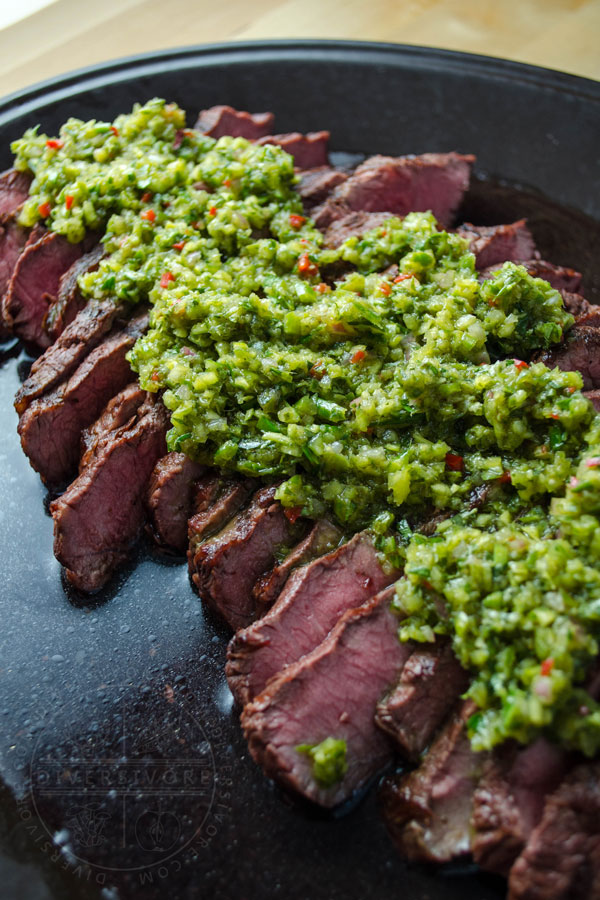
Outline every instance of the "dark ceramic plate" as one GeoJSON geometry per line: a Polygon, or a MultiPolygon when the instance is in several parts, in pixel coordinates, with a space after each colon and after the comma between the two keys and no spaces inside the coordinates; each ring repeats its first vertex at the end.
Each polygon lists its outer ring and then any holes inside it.
{"type": "MultiPolygon", "coordinates": [[[[359,900],[400,896],[406,900],[501,900],[505,885],[469,869],[440,872],[406,866],[395,852],[377,812],[376,789],[333,818],[295,804],[265,779],[249,758],[222,674],[227,633],[208,616],[189,585],[185,564],[158,557],[145,545],[126,572],[93,602],[66,590],[51,550],[51,520],[45,513],[47,495],[19,449],[11,400],[28,362],[18,347],[4,347],[0,372],[0,555],[3,571],[0,581],[0,775],[3,782],[0,821],[0,895],[7,900],[54,898],[159,898],[359,900]]],[[[588,297],[600,296],[600,203],[598,153],[600,84],[557,73],[501,61],[434,50],[387,45],[313,42],[280,43],[184,49],[113,63],[48,82],[0,102],[0,163],[10,165],[9,141],[37,122],[51,134],[68,116],[108,118],[155,94],[176,101],[191,112],[221,101],[246,109],[276,111],[279,131],[330,128],[334,150],[354,154],[455,150],[477,154],[477,177],[463,216],[487,224],[528,215],[538,243],[548,259],[584,269],[588,297]]]]}

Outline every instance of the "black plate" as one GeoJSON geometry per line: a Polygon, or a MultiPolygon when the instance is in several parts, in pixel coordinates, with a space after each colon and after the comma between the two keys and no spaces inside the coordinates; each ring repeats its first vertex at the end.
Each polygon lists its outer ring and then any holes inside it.
{"type": "MultiPolygon", "coordinates": [[[[11,399],[27,364],[18,347],[4,350],[0,372],[0,556],[4,573],[0,582],[0,774],[5,785],[0,823],[0,892],[3,898],[177,898],[324,900],[402,897],[406,900],[500,900],[505,894],[502,882],[468,871],[441,872],[407,867],[397,855],[377,814],[375,789],[342,816],[328,817],[296,805],[263,777],[248,755],[223,677],[226,632],[208,616],[189,585],[185,565],[157,558],[146,545],[121,578],[92,602],[67,591],[51,551],[51,521],[44,513],[46,493],[20,451],[11,399]]],[[[0,102],[0,163],[10,165],[9,141],[37,122],[52,134],[68,116],[108,118],[155,94],[176,101],[191,112],[220,101],[251,110],[272,109],[280,131],[330,128],[334,150],[354,153],[401,153],[451,149],[478,154],[477,179],[463,214],[480,222],[506,221],[527,213],[541,249],[551,260],[585,269],[587,296],[600,296],[600,205],[598,150],[600,85],[568,75],[486,58],[420,48],[332,42],[275,43],[183,49],[122,61],[66,76],[0,102]]]]}

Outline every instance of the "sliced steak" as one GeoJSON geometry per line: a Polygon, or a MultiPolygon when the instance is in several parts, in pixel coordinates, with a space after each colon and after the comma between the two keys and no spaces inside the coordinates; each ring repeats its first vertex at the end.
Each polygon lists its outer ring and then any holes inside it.
{"type": "Polygon", "coordinates": [[[570,293],[574,293],[578,292],[582,281],[582,277],[581,273],[571,268],[555,265],[547,261],[540,259],[530,259],[524,263],[529,274],[535,277],[539,277],[550,283],[552,287],[561,292],[565,291],[570,293]]]}
{"type": "Polygon", "coordinates": [[[238,110],[226,105],[217,105],[200,112],[194,128],[212,137],[217,138],[224,136],[243,137],[249,140],[255,140],[269,134],[274,123],[274,116],[271,112],[253,113],[238,110]]]}
{"type": "Polygon", "coordinates": [[[357,606],[394,581],[398,572],[384,572],[371,538],[367,533],[359,533],[341,547],[293,572],[272,608],[259,620],[233,637],[228,647],[226,673],[230,688],[237,702],[242,706],[263,690],[271,678],[312,650],[322,641],[344,612],[357,606]]]}
{"type": "Polygon", "coordinates": [[[596,328],[600,328],[600,306],[588,304],[587,309],[576,317],[576,325],[586,326],[596,328]]]}
{"type": "Polygon", "coordinates": [[[460,703],[434,742],[421,765],[407,776],[391,776],[385,780],[381,793],[384,816],[390,832],[403,856],[412,861],[427,862],[445,862],[467,855],[470,849],[470,822],[474,790],[484,759],[472,751],[466,731],[466,722],[475,709],[471,701],[460,703]]]}
{"type": "Polygon", "coordinates": [[[102,339],[119,319],[130,312],[125,307],[117,305],[111,298],[100,301],[91,300],[79,313],[54,344],[45,351],[33,364],[29,375],[18,391],[15,398],[15,408],[20,415],[33,400],[53,388],[70,375],[86,356],[102,339]]]}
{"type": "Polygon", "coordinates": [[[46,318],[45,327],[52,341],[56,340],[65,328],[85,305],[87,301],[83,297],[79,289],[78,279],[82,275],[96,270],[104,254],[104,248],[102,244],[98,244],[95,248],[78,259],[73,264],[60,278],[56,300],[49,308],[46,318]]]}
{"type": "Polygon", "coordinates": [[[320,166],[315,168],[305,169],[300,173],[300,180],[296,188],[302,199],[306,208],[309,209],[324,201],[334,188],[348,179],[348,174],[330,166],[320,166]]]}
{"type": "Polygon", "coordinates": [[[9,169],[0,174],[0,217],[14,213],[25,201],[28,197],[29,189],[32,179],[32,174],[25,172],[20,172],[14,169],[9,169]]]}
{"type": "Polygon", "coordinates": [[[79,458],[81,432],[97,418],[108,401],[131,381],[132,373],[125,355],[146,328],[148,320],[147,314],[143,313],[130,322],[125,329],[115,331],[89,354],[67,381],[58,386],[55,390],[33,401],[20,418],[18,428],[22,446],[32,465],[47,484],[60,485],[76,471],[79,458]]]}
{"type": "Polygon", "coordinates": [[[566,310],[577,319],[584,316],[592,309],[592,305],[580,293],[572,293],[565,291],[561,291],[564,305],[566,310]]]}
{"type": "Polygon", "coordinates": [[[120,563],[126,559],[145,521],[144,495],[155,461],[166,452],[165,436],[169,424],[167,412],[162,403],[150,398],[139,410],[135,422],[113,432],[102,444],[91,463],[50,507],[54,522],[54,553],[66,570],[67,579],[81,591],[93,591],[103,586],[120,563]]]}
{"type": "Polygon", "coordinates": [[[99,418],[88,428],[84,429],[81,436],[81,449],[82,453],[79,464],[79,472],[83,471],[92,461],[102,440],[111,432],[123,427],[135,417],[139,408],[147,400],[147,393],[139,387],[138,382],[132,382],[109,401],[99,418]]]}
{"type": "Polygon", "coordinates": [[[83,253],[83,244],[71,244],[62,236],[52,232],[47,232],[37,241],[27,245],[18,258],[6,292],[2,300],[2,313],[4,321],[10,326],[14,334],[29,344],[42,349],[48,347],[51,342],[44,325],[49,306],[56,298],[61,277],[83,253]]]}
{"type": "Polygon", "coordinates": [[[159,545],[185,554],[187,545],[187,525],[192,506],[192,491],[195,482],[203,473],[205,467],[195,462],[182,453],[171,452],[157,462],[150,481],[147,499],[153,533],[156,541],[159,545]]]}
{"type": "Polygon", "coordinates": [[[294,159],[295,166],[300,169],[311,169],[316,167],[327,166],[329,161],[328,152],[330,132],[326,131],[303,133],[296,132],[273,135],[267,135],[258,139],[257,144],[274,144],[289,153],[294,159]]]}
{"type": "Polygon", "coordinates": [[[439,639],[434,644],[415,649],[403,669],[398,682],[377,705],[376,723],[390,735],[403,754],[410,759],[417,760],[428,745],[439,727],[468,685],[468,676],[457,660],[448,641],[439,639]]]}
{"type": "Polygon", "coordinates": [[[442,227],[448,227],[469,185],[470,171],[475,157],[451,153],[428,153],[420,156],[391,157],[385,156],[374,156],[359,165],[347,181],[335,188],[325,202],[313,212],[313,216],[318,227],[325,228],[332,222],[355,210],[372,211],[388,211],[401,217],[411,211],[432,211],[442,227]]]}
{"type": "Polygon", "coordinates": [[[273,679],[262,693],[243,709],[241,721],[251,754],[267,774],[286,787],[325,807],[332,807],[342,802],[390,763],[394,754],[387,738],[374,724],[373,714],[378,697],[397,676],[411,651],[410,646],[397,640],[398,618],[391,610],[390,603],[395,590],[391,586],[360,606],[345,613],[324,641],[314,650],[273,679]],[[311,757],[297,749],[300,744],[316,745],[330,737],[345,741],[347,770],[339,782],[331,786],[324,786],[314,777],[311,757]]]}
{"type": "Polygon", "coordinates": [[[281,548],[293,546],[298,538],[298,528],[293,526],[285,515],[283,507],[275,498],[276,486],[271,486],[257,492],[248,508],[236,516],[219,532],[198,547],[191,563],[192,579],[201,597],[234,629],[245,627],[252,622],[256,614],[252,591],[254,583],[259,576],[272,566],[281,548]]]}
{"type": "Polygon", "coordinates": [[[472,822],[473,832],[471,847],[475,861],[483,868],[506,876],[515,859],[521,852],[534,828],[541,819],[546,796],[558,786],[567,769],[567,754],[542,738],[525,748],[510,743],[498,748],[484,764],[482,777],[474,793],[472,822]]]}
{"type": "Polygon", "coordinates": [[[315,523],[305,538],[276,566],[257,580],[253,589],[253,596],[260,615],[272,606],[293,570],[321,556],[330,551],[339,544],[342,538],[342,532],[329,521],[324,519],[315,523]]]}
{"type": "Polygon", "coordinates": [[[541,361],[550,368],[557,367],[564,371],[578,371],[582,376],[584,389],[589,390],[600,387],[600,330],[587,326],[575,325],[567,334],[564,343],[557,347],[543,352],[537,356],[537,361],[541,361]]]}
{"type": "Polygon", "coordinates": [[[369,230],[379,227],[394,214],[390,212],[372,212],[356,211],[332,222],[325,231],[325,244],[329,247],[335,248],[351,237],[359,237],[369,230]]]}
{"type": "Polygon", "coordinates": [[[596,410],[600,412],[600,389],[595,389],[588,391],[583,391],[583,395],[591,402],[596,410]]]}
{"type": "Polygon", "coordinates": [[[11,322],[3,322],[2,311],[1,299],[4,295],[8,287],[17,262],[28,241],[30,232],[18,225],[15,214],[8,214],[0,219],[0,340],[7,336],[12,332],[11,322]]]}
{"type": "Polygon", "coordinates": [[[525,849],[512,867],[509,878],[509,900],[600,900],[600,764],[595,762],[577,766],[561,785],[547,800],[541,821],[532,834],[525,849]]]}
{"type": "Polygon", "coordinates": [[[534,241],[524,218],[512,223],[493,226],[476,226],[470,223],[465,223],[459,226],[457,233],[469,241],[470,249],[475,255],[477,270],[484,270],[489,267],[493,267],[506,261],[521,263],[532,258],[536,249],[534,241]]]}
{"type": "Polygon", "coordinates": [[[188,537],[189,543],[188,560],[191,576],[194,570],[194,557],[197,549],[206,539],[220,530],[234,517],[247,502],[256,487],[256,483],[250,479],[243,479],[232,476],[222,476],[217,473],[209,472],[198,480],[192,491],[192,507],[193,513],[188,523],[188,537]]]}

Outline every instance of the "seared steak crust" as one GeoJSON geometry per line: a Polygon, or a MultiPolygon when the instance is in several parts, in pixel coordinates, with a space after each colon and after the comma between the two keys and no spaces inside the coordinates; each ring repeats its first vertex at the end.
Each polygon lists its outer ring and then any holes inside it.
{"type": "Polygon", "coordinates": [[[544,352],[538,356],[538,360],[550,368],[557,367],[564,371],[577,371],[582,375],[584,390],[590,390],[600,387],[600,330],[592,327],[581,325],[575,325],[566,336],[565,342],[556,348],[544,352]]]}
{"type": "Polygon", "coordinates": [[[193,484],[203,473],[204,467],[190,459],[182,453],[171,452],[158,461],[153,471],[148,490],[147,501],[150,514],[152,530],[157,544],[185,554],[187,542],[187,525],[191,510],[193,484]]]}
{"type": "Polygon", "coordinates": [[[9,169],[0,174],[0,216],[2,216],[14,213],[24,202],[27,198],[32,178],[31,174],[24,172],[20,172],[14,169],[9,169]]]}
{"type": "Polygon", "coordinates": [[[265,615],[252,625],[234,635],[228,647],[226,673],[229,685],[236,700],[240,705],[245,704],[263,690],[271,678],[320,644],[344,612],[357,606],[394,581],[398,573],[383,571],[370,536],[365,533],[359,533],[341,547],[293,572],[275,603],[265,615]]]}
{"type": "Polygon", "coordinates": [[[257,144],[272,144],[281,148],[291,155],[297,168],[304,170],[329,165],[328,151],[330,132],[326,131],[303,133],[296,132],[273,135],[267,135],[258,139],[257,144]]]}
{"type": "Polygon", "coordinates": [[[224,136],[243,137],[252,141],[271,133],[274,122],[274,116],[272,112],[253,113],[237,110],[227,105],[217,105],[200,112],[194,128],[212,137],[217,138],[224,136]]]}
{"type": "Polygon", "coordinates": [[[391,761],[393,753],[386,736],[374,725],[373,714],[378,697],[397,676],[412,649],[399,641],[397,635],[398,617],[390,610],[394,587],[385,590],[359,607],[345,613],[322,643],[271,681],[263,692],[244,708],[241,719],[251,754],[267,773],[281,784],[326,807],[332,807],[342,802],[391,761]],[[329,737],[345,740],[348,771],[338,783],[325,788],[314,779],[310,757],[297,750],[298,745],[319,743],[329,737]]]}
{"type": "Polygon", "coordinates": [[[197,549],[204,541],[225,526],[247,502],[256,486],[253,480],[224,476],[210,472],[198,479],[192,490],[192,515],[188,523],[188,562],[191,576],[194,570],[194,557],[197,549]]]}
{"type": "Polygon", "coordinates": [[[470,249],[475,255],[477,270],[484,270],[490,267],[494,268],[506,261],[521,263],[531,259],[535,252],[535,243],[524,218],[513,223],[490,226],[476,226],[470,223],[461,224],[457,230],[458,234],[469,241],[470,249]]]}
{"type": "Polygon", "coordinates": [[[348,179],[348,174],[327,165],[304,169],[300,174],[300,179],[297,188],[306,208],[309,209],[324,201],[333,189],[348,179]]]}
{"type": "Polygon", "coordinates": [[[109,432],[114,431],[132,422],[139,408],[147,400],[147,393],[139,387],[138,382],[132,382],[110,400],[99,418],[81,433],[81,449],[82,453],[79,464],[80,472],[90,464],[100,443],[109,432]]]}
{"type": "Polygon", "coordinates": [[[66,570],[67,579],[76,587],[84,591],[93,591],[104,585],[118,564],[126,559],[145,521],[144,493],[156,460],[166,452],[165,437],[169,422],[167,412],[162,403],[156,402],[149,396],[145,404],[138,410],[136,421],[108,434],[100,443],[89,465],[50,507],[54,522],[54,553],[66,570]]]}
{"type": "Polygon", "coordinates": [[[95,248],[78,259],[73,264],[60,278],[56,300],[50,307],[46,316],[45,327],[51,339],[55,341],[65,328],[85,305],[86,301],[82,296],[79,289],[78,280],[81,275],[96,270],[104,254],[104,248],[102,244],[98,244],[95,248]]]}

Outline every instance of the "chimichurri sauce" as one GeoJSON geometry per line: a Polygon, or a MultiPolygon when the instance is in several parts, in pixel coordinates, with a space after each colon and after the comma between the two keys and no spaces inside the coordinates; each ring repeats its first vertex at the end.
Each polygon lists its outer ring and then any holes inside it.
{"type": "Polygon", "coordinates": [[[488,748],[510,737],[526,742],[542,732],[593,755],[600,747],[600,710],[582,686],[598,648],[600,605],[600,521],[600,436],[593,408],[581,393],[582,377],[525,361],[535,350],[557,344],[573,321],[556,289],[508,262],[481,283],[465,239],[439,229],[431,213],[410,213],[331,249],[302,209],[292,158],[279,148],[225,136],[218,141],[187,128],[182,109],[155,99],[110,123],[69,120],[55,139],[32,130],[13,145],[17,167],[35,175],[20,221],[30,226],[39,221],[76,242],[90,229],[103,231],[106,255],[96,271],[81,276],[80,288],[87,297],[151,303],[151,327],[130,352],[130,361],[144,389],[161,392],[172,421],[167,444],[202,462],[279,483],[278,498],[296,514],[333,517],[349,532],[372,527],[383,553],[396,564],[406,559],[406,574],[396,589],[401,639],[431,640],[439,633],[449,634],[460,661],[475,674],[469,693],[481,709],[469,725],[475,747],[488,748]],[[414,532],[414,524],[439,509],[451,513],[430,539],[414,532]],[[469,510],[469,498],[485,485],[490,490],[483,508],[469,510]]]}

